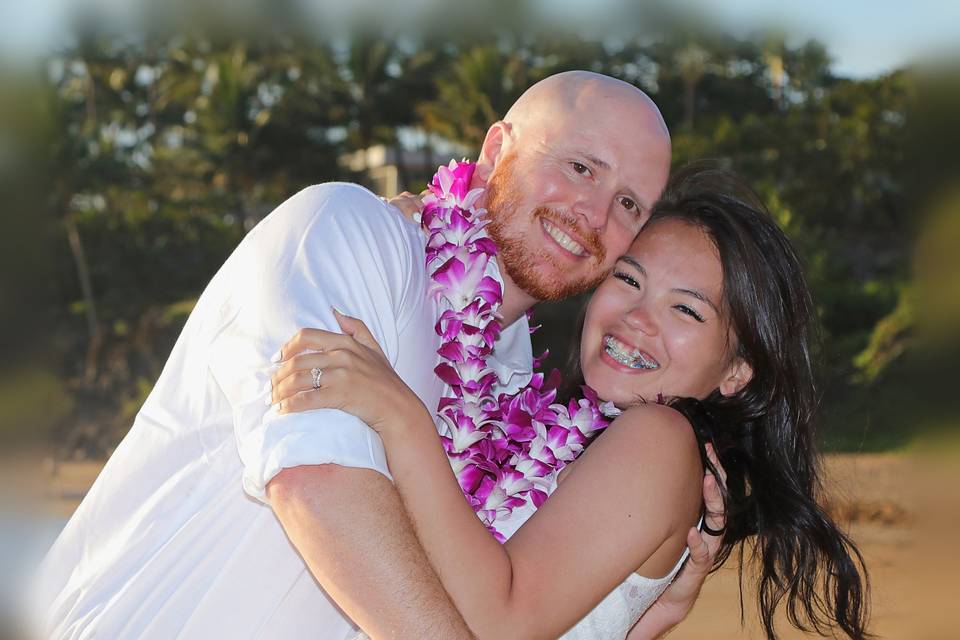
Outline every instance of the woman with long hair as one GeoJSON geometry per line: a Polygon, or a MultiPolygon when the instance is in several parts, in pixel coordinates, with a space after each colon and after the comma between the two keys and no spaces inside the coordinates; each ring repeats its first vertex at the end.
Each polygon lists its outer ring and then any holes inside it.
{"type": "Polygon", "coordinates": [[[820,473],[815,443],[817,397],[811,353],[816,331],[814,310],[800,262],[785,235],[760,205],[724,186],[732,182],[717,172],[694,171],[675,178],[631,247],[592,296],[585,313],[570,384],[584,383],[623,412],[545,489],[551,495],[539,508],[512,514],[523,523],[503,545],[492,538],[464,499],[428,410],[392,370],[361,321],[340,317],[346,336],[319,331],[305,333],[282,349],[285,359],[274,376],[274,397],[283,412],[332,407],[354,413],[382,435],[391,471],[419,537],[442,582],[470,627],[481,638],[627,637],[632,626],[680,568],[690,525],[702,524],[701,482],[705,470],[721,474],[706,452],[712,447],[725,475],[725,529],[718,567],[737,549],[742,568],[748,559],[755,562],[759,611],[768,638],[775,638],[774,613],[782,607],[793,626],[823,633],[834,627],[852,638],[866,638],[867,584],[860,552],[817,503],[820,473]],[[309,372],[318,367],[323,370],[323,386],[316,391],[309,372]]]}

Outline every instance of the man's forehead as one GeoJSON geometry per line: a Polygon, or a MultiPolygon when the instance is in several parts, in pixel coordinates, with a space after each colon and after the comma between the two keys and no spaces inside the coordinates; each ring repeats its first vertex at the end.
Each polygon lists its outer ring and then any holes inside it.
{"type": "Polygon", "coordinates": [[[632,145],[622,139],[603,145],[600,140],[594,140],[573,138],[565,140],[555,140],[555,151],[582,162],[587,161],[593,170],[615,176],[618,182],[642,192],[650,189],[650,167],[656,163],[655,155],[660,152],[640,143],[632,145]]]}

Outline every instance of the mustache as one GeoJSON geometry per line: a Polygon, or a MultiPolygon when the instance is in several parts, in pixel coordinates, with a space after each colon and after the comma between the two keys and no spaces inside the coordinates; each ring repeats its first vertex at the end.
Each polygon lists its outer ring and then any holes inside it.
{"type": "Polygon", "coordinates": [[[532,214],[534,218],[545,218],[559,225],[575,230],[578,239],[582,241],[586,249],[596,258],[599,263],[604,263],[606,256],[606,251],[598,233],[583,226],[573,214],[543,206],[535,208],[532,214]]]}

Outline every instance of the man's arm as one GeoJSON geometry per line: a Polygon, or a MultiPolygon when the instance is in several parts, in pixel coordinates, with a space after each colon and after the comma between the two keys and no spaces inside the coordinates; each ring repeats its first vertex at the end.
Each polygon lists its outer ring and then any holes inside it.
{"type": "Polygon", "coordinates": [[[239,455],[243,463],[244,490],[253,497],[270,505],[292,542],[323,589],[373,637],[469,637],[466,627],[443,591],[414,536],[391,483],[380,438],[356,417],[332,409],[286,416],[268,408],[272,353],[300,327],[337,327],[331,308],[335,306],[366,320],[392,360],[397,359],[399,336],[410,310],[405,306],[423,298],[416,266],[423,264],[420,233],[370,193],[349,185],[324,185],[304,190],[280,206],[251,233],[232,258],[234,292],[224,315],[229,324],[219,330],[210,347],[210,369],[232,406],[239,455]]]}
{"type": "Polygon", "coordinates": [[[268,499],[291,541],[299,551],[313,574],[339,606],[372,638],[474,638],[441,585],[415,536],[395,488],[385,477],[375,471],[330,465],[315,465],[285,469],[272,479],[267,488],[268,499]]]}

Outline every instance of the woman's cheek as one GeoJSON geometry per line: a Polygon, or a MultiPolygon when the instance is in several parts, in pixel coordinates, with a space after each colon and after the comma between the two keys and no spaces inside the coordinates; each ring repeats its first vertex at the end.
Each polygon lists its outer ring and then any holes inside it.
{"type": "Polygon", "coordinates": [[[674,374],[673,378],[678,386],[685,389],[685,394],[698,397],[708,394],[716,385],[715,368],[721,357],[722,345],[716,343],[716,339],[702,326],[676,327],[668,346],[669,355],[674,374]]]}

